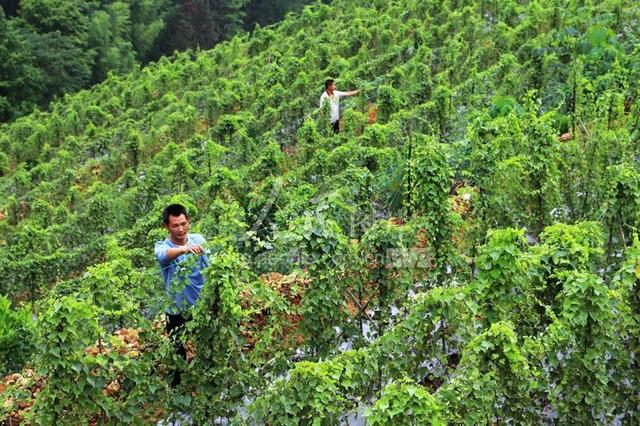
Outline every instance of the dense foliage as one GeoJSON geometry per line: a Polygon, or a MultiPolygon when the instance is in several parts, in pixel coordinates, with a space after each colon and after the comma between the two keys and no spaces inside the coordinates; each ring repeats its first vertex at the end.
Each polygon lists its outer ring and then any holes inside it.
{"type": "Polygon", "coordinates": [[[0,275],[0,344],[13,355],[5,358],[2,413],[7,418],[50,424],[153,422],[187,413],[199,425],[226,418],[234,424],[338,424],[364,415],[368,424],[603,424],[640,422],[640,349],[639,130],[640,9],[634,1],[583,2],[567,0],[497,1],[334,1],[331,5],[315,4],[277,25],[235,38],[199,55],[179,54],[123,76],[110,75],[105,82],[0,128],[0,275]],[[166,235],[159,223],[159,212],[169,202],[182,202],[193,214],[194,230],[208,237],[211,261],[201,299],[193,311],[187,335],[189,362],[177,357],[163,330],[164,293],[151,246],[166,235]],[[318,102],[325,78],[336,77],[339,89],[361,88],[360,96],[345,100],[340,134],[334,135],[318,102]],[[182,370],[182,384],[170,387],[173,369],[182,370]]]}
{"type": "Polygon", "coordinates": [[[36,107],[45,107],[53,99],[103,81],[109,73],[125,74],[148,62],[173,53],[190,49],[207,49],[224,39],[229,38],[244,28],[251,30],[255,24],[267,25],[280,20],[288,11],[298,11],[307,0],[220,0],[216,1],[148,0],[0,0],[0,105],[0,122],[5,122],[30,112],[36,107]]]}

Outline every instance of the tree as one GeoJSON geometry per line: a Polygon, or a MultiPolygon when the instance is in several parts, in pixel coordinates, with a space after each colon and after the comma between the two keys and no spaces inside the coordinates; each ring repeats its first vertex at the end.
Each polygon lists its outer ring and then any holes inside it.
{"type": "MultiPolygon", "coordinates": [[[[7,45],[12,53],[3,57],[11,57],[8,76],[15,75],[11,85],[10,96],[16,99],[24,105],[2,115],[8,119],[37,105],[44,106],[55,97],[85,87],[90,80],[94,51],[88,46],[88,18],[85,13],[90,8],[87,2],[78,0],[71,3],[61,0],[47,0],[43,1],[23,0],[20,4],[20,16],[12,19],[7,25],[0,24],[9,32],[8,37],[14,39],[15,45],[7,45]],[[22,90],[26,93],[17,96],[22,90]]],[[[2,44],[10,42],[3,37],[2,44]]]]}
{"type": "Polygon", "coordinates": [[[248,0],[179,0],[176,4],[176,8],[173,14],[169,17],[163,33],[159,38],[154,51],[155,57],[192,48],[208,49],[220,41],[235,34],[241,29],[244,16],[243,9],[248,0]]]}
{"type": "Polygon", "coordinates": [[[57,31],[64,35],[74,35],[82,39],[86,35],[89,23],[89,20],[86,12],[89,11],[89,3],[84,0],[22,0],[20,4],[20,17],[24,19],[32,28],[41,33],[53,32],[57,31]]]}
{"type": "Polygon", "coordinates": [[[39,94],[38,92],[44,78],[42,70],[38,69],[33,56],[28,45],[20,35],[11,21],[5,18],[4,13],[0,9],[0,122],[9,120],[18,115],[29,112],[38,102],[39,94]]]}
{"type": "Polygon", "coordinates": [[[29,55],[33,58],[35,67],[42,73],[43,78],[39,85],[34,88],[38,95],[37,101],[41,106],[45,106],[57,96],[76,91],[84,87],[89,83],[91,76],[91,68],[95,51],[87,49],[87,42],[72,36],[63,35],[58,31],[47,33],[40,33],[32,31],[27,28],[20,28],[20,34],[29,50],[29,55]]]}
{"type": "Polygon", "coordinates": [[[92,14],[89,32],[89,43],[96,51],[96,55],[93,70],[93,82],[98,82],[105,79],[109,71],[114,71],[121,74],[131,71],[136,63],[136,56],[133,45],[129,39],[132,29],[129,6],[125,2],[117,1],[105,6],[105,10],[99,10],[92,14]]]}
{"type": "Polygon", "coordinates": [[[310,1],[306,0],[253,0],[246,3],[244,10],[245,14],[244,25],[245,30],[252,30],[255,25],[264,26],[275,23],[284,17],[285,13],[298,11],[310,1]]]}
{"type": "Polygon", "coordinates": [[[170,15],[174,7],[169,0],[129,0],[131,28],[130,27],[131,35],[130,39],[137,54],[137,59],[143,63],[147,63],[150,59],[150,54],[158,37],[160,36],[167,23],[168,16],[170,15]]]}
{"type": "Polygon", "coordinates": [[[4,13],[9,17],[15,16],[17,12],[19,0],[0,0],[0,6],[4,9],[4,13]]]}

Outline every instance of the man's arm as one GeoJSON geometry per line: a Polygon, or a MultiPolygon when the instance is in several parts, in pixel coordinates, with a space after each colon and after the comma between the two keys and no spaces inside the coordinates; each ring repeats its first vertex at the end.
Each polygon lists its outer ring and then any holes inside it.
{"type": "Polygon", "coordinates": [[[180,256],[187,253],[199,254],[203,254],[203,249],[201,245],[197,244],[189,244],[179,247],[171,248],[167,249],[166,253],[167,261],[171,261],[180,256]]]}
{"type": "Polygon", "coordinates": [[[334,94],[340,98],[348,97],[356,95],[359,93],[359,90],[355,90],[351,91],[344,92],[340,91],[334,91],[334,94]]]}
{"type": "Polygon", "coordinates": [[[179,256],[188,253],[198,254],[202,254],[204,251],[201,244],[188,244],[184,246],[176,247],[167,247],[165,243],[157,242],[155,249],[155,254],[157,259],[161,265],[165,265],[172,261],[179,256]]]}

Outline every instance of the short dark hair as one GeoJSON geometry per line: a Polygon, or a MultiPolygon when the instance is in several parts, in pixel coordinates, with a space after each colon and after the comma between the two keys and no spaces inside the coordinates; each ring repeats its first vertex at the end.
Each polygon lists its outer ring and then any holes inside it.
{"type": "Polygon", "coordinates": [[[179,204],[171,204],[164,208],[162,214],[163,224],[169,224],[169,217],[172,216],[177,217],[184,214],[188,221],[189,220],[189,216],[186,209],[183,205],[179,204]]]}
{"type": "Polygon", "coordinates": [[[327,79],[325,82],[325,89],[328,89],[330,85],[334,83],[334,80],[332,79],[327,79]]]}

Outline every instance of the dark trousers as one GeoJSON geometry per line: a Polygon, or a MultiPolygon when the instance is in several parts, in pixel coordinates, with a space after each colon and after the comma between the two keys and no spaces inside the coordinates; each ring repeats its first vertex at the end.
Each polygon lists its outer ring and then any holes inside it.
{"type": "MultiPolygon", "coordinates": [[[[187,357],[185,345],[181,341],[181,336],[184,330],[184,326],[187,320],[180,314],[170,314],[166,313],[166,331],[173,343],[177,354],[181,356],[186,361],[187,357]]],[[[181,378],[179,370],[173,371],[172,388],[180,384],[181,378]]]]}
{"type": "Polygon", "coordinates": [[[335,134],[339,133],[340,129],[339,128],[339,120],[335,120],[337,121],[331,123],[332,129],[335,134]]]}

